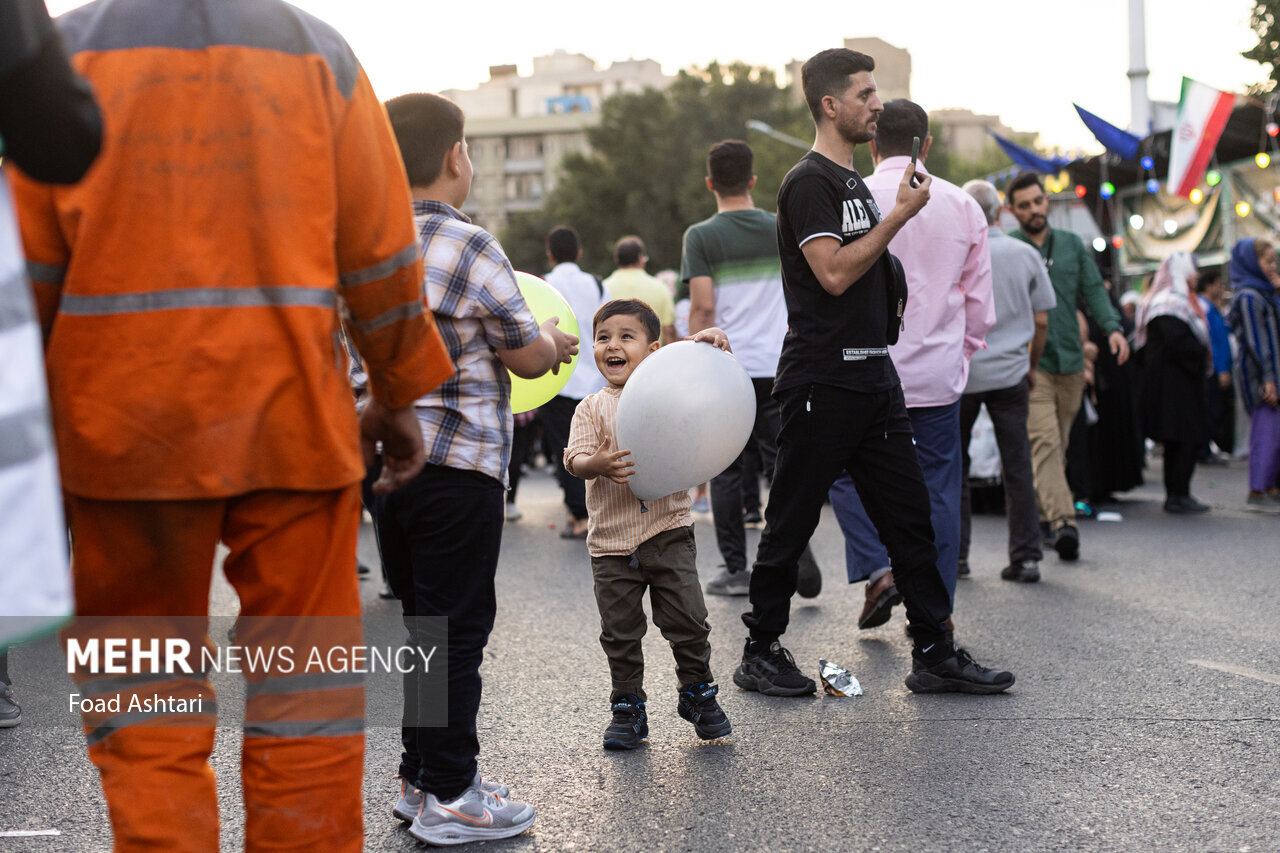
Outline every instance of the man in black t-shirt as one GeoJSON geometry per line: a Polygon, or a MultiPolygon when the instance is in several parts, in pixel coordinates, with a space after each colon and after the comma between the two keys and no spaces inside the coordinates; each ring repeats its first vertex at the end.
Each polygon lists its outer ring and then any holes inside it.
{"type": "Polygon", "coordinates": [[[751,611],[742,616],[751,633],[733,680],[739,687],[781,697],[814,693],[815,683],[801,673],[779,639],[788,625],[790,600],[796,589],[797,561],[817,525],[828,488],[841,472],[848,470],[871,520],[886,546],[913,630],[913,668],[905,683],[914,692],[997,693],[1013,685],[1012,674],[983,668],[954,644],[949,630],[950,600],[937,567],[928,493],[916,454],[902,390],[888,351],[890,328],[902,314],[890,306],[894,273],[887,247],[893,236],[928,202],[931,179],[906,169],[893,210],[883,219],[869,190],[851,165],[855,146],[872,139],[882,105],[876,93],[872,58],[844,48],[815,54],[801,69],[805,97],[816,124],[815,147],[786,175],[778,196],[778,238],[789,324],[773,390],[782,411],[776,471],[750,586],[751,611]]]}

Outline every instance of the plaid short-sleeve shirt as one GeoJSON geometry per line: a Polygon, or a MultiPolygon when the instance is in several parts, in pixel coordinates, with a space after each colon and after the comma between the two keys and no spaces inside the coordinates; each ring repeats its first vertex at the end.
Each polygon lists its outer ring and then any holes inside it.
{"type": "Polygon", "coordinates": [[[510,377],[495,350],[521,348],[537,340],[540,329],[516,284],[513,269],[496,239],[447,203],[416,200],[412,203],[424,266],[424,295],[457,370],[455,376],[415,403],[422,430],[428,463],[483,473],[507,485],[513,423],[510,407],[510,377]]]}

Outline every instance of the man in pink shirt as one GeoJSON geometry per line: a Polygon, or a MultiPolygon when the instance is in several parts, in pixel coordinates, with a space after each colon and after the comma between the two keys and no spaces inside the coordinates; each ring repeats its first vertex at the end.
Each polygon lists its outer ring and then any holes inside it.
{"type": "MultiPolygon", "coordinates": [[[[995,320],[986,218],[972,198],[955,185],[934,176],[930,202],[892,239],[888,249],[902,261],[910,290],[899,341],[889,351],[900,377],[918,454],[929,491],[939,571],[954,602],[959,553],[962,456],[959,411],[972,353],[985,347],[984,339],[995,320]]],[[[850,583],[867,579],[867,597],[858,625],[865,630],[885,623],[901,597],[895,586],[888,555],[865,511],[847,473],[830,488],[831,501],[845,536],[847,569],[850,583]]],[[[865,182],[885,215],[895,205],[898,186],[910,162],[914,136],[922,141],[916,172],[927,174],[924,165],[931,142],[926,111],[911,101],[900,99],[885,103],[870,150],[877,169],[865,182]]]]}

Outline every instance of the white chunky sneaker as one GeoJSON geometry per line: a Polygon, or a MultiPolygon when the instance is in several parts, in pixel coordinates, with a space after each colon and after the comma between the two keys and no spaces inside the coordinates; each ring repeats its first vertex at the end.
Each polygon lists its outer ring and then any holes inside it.
{"type": "Polygon", "coordinates": [[[535,819],[534,809],[530,805],[491,794],[474,784],[455,799],[443,802],[430,793],[423,795],[419,811],[409,829],[411,835],[426,843],[439,846],[457,845],[474,841],[496,840],[518,835],[531,827],[535,819]]]}

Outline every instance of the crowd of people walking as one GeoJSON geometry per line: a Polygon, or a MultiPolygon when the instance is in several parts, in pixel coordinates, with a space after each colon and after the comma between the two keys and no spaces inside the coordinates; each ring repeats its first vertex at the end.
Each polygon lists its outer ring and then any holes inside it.
{"type": "MultiPolygon", "coordinates": [[[[585,540],[611,689],[603,747],[628,752],[649,736],[643,674],[644,592],[678,663],[677,712],[703,740],[733,734],[710,662],[709,627],[692,528],[695,495],[683,491],[642,502],[626,487],[635,467],[616,437],[618,400],[638,363],[679,338],[732,351],[751,379],[755,420],[743,453],[708,485],[721,565],[704,592],[746,599],[737,688],[783,698],[816,692],[784,644],[793,596],[819,596],[824,577],[808,545],[830,500],[847,542],[847,580],[867,585],[857,628],[874,629],[904,604],[912,659],[904,684],[914,693],[1001,693],[1015,685],[1014,673],[980,664],[958,641],[952,614],[973,538],[965,472],[970,430],[984,405],[995,426],[1009,511],[1007,582],[1040,581],[1045,546],[1068,562],[1082,553],[1078,517],[1140,481],[1145,437],[1161,447],[1168,513],[1208,512],[1190,490],[1197,465],[1233,451],[1233,391],[1249,416],[1249,510],[1280,514],[1280,276],[1269,240],[1240,240],[1223,277],[1175,252],[1134,299],[1118,296],[1076,234],[1052,226],[1043,179],[1024,173],[1000,192],[983,181],[957,187],[929,173],[929,117],[917,103],[879,100],[872,57],[845,48],[822,51],[803,64],[802,84],[816,139],[783,180],[774,213],[756,207],[752,149],[742,140],[709,141],[706,182],[717,212],[685,231],[679,272],[651,277],[643,237],[619,234],[607,279],[580,268],[582,242],[570,223],[547,233],[545,278],[574,311],[582,341],[530,309],[500,242],[462,213],[474,178],[461,108],[441,95],[409,94],[382,104],[340,34],[279,0],[98,0],[52,23],[41,0],[14,0],[0,8],[0,127],[7,149],[0,199],[0,329],[24,380],[2,389],[16,414],[0,418],[0,467],[20,473],[24,512],[0,520],[4,544],[43,541],[20,556],[32,585],[65,575],[66,507],[76,619],[62,635],[81,644],[117,637],[205,646],[214,549],[228,547],[222,569],[240,597],[236,642],[307,649],[360,644],[360,604],[354,566],[362,503],[374,519],[384,572],[414,647],[446,646],[447,719],[428,722],[434,684],[427,667],[405,674],[402,755],[376,758],[399,782],[388,808],[418,840],[442,846],[514,836],[534,825],[535,808],[479,772],[481,664],[498,613],[495,586],[504,525],[520,520],[514,492],[537,437],[564,497],[563,538],[585,540]],[[558,372],[582,353],[568,384],[535,414],[511,412],[511,380],[558,372]],[[347,345],[359,352],[366,382],[357,408],[349,384],[347,345]],[[852,168],[855,146],[867,144],[876,168],[865,177],[852,168]],[[763,504],[763,530],[754,556],[745,539],[763,504]],[[998,226],[1005,209],[1019,224],[1009,235],[998,226]]],[[[247,849],[359,851],[364,843],[364,685],[343,672],[300,673],[270,665],[248,676],[242,762],[247,849]]],[[[85,695],[134,699],[162,691],[179,704],[124,714],[85,707],[83,731],[109,807],[116,849],[217,850],[220,827],[211,762],[217,713],[206,671],[112,672],[77,658],[74,679],[85,695]]],[[[1,653],[0,726],[20,721],[1,653]]]]}

